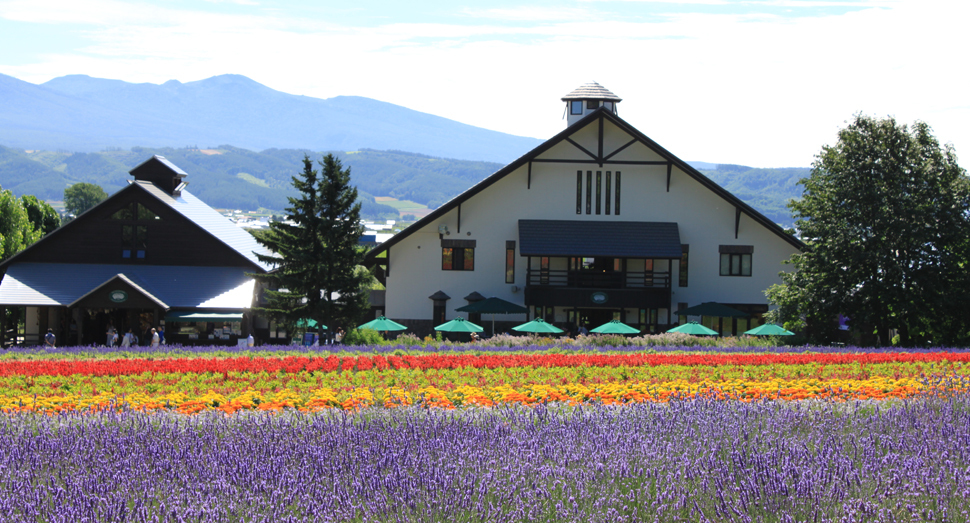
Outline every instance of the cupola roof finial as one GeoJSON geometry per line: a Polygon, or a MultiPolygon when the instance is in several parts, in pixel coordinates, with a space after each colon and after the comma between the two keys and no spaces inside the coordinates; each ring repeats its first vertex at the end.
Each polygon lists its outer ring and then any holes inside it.
{"type": "Polygon", "coordinates": [[[563,97],[561,101],[580,100],[596,100],[618,102],[622,101],[622,99],[596,82],[591,82],[580,86],[563,97]]]}

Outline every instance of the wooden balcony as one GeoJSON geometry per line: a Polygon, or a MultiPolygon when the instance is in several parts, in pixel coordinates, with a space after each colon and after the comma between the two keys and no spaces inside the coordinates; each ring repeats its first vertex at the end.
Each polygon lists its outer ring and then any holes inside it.
{"type": "Polygon", "coordinates": [[[642,308],[669,308],[671,293],[671,276],[669,272],[646,272],[543,270],[533,269],[528,271],[525,290],[525,305],[534,305],[573,307],[642,308]]]}

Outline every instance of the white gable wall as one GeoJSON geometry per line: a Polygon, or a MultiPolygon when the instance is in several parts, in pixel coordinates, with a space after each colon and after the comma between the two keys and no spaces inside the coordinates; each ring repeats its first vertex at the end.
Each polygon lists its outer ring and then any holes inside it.
{"type": "MultiPolygon", "coordinates": [[[[467,303],[461,298],[476,291],[487,297],[495,296],[517,303],[523,303],[527,258],[519,256],[518,219],[678,222],[682,244],[689,244],[689,287],[678,287],[677,261],[672,264],[672,308],[683,301],[692,306],[704,302],[766,304],[764,289],[781,281],[777,274],[786,268],[781,262],[797,251],[791,244],[742,213],[738,236],[735,240],[735,207],[675,166],[667,193],[667,165],[638,165],[554,163],[533,162],[529,189],[528,165],[520,167],[461,204],[460,232],[457,207],[390,248],[390,272],[387,277],[386,316],[401,319],[430,319],[433,305],[428,296],[439,290],[448,294],[447,319],[465,315],[453,310],[467,303]],[[621,214],[594,214],[585,214],[585,172],[589,170],[595,171],[613,171],[621,171],[621,214]],[[438,225],[448,226],[448,239],[477,240],[474,271],[441,271],[441,251],[438,225]],[[752,277],[719,276],[720,245],[753,245],[752,277]],[[505,244],[509,240],[516,241],[515,284],[505,284],[505,244]],[[583,214],[576,214],[576,170],[583,170],[583,214]]],[[[616,160],[663,161],[661,156],[637,142],[614,156],[616,160]]],[[[604,136],[604,151],[608,153],[631,141],[632,137],[607,121],[604,136]]],[[[583,159],[589,156],[567,142],[562,142],[536,158],[583,159]]],[[[594,123],[573,134],[572,139],[596,154],[598,126],[594,123]]],[[[526,317],[510,315],[499,319],[514,321],[526,317]]]]}

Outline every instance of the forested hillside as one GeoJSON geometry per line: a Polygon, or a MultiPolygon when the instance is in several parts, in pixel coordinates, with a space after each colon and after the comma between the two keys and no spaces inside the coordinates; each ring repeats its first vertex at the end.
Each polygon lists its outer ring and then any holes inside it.
{"type": "MultiPolygon", "coordinates": [[[[214,207],[253,210],[261,208],[280,210],[287,206],[286,196],[292,194],[291,177],[302,170],[302,158],[306,152],[317,161],[326,153],[289,149],[273,149],[257,152],[230,146],[210,150],[136,147],[129,150],[113,150],[96,153],[76,153],[41,151],[31,152],[0,146],[0,186],[17,194],[32,194],[44,200],[62,200],[64,188],[74,183],[85,182],[100,185],[110,194],[124,187],[131,178],[128,171],[155,154],[162,155],[188,173],[189,191],[214,207]]],[[[396,209],[375,202],[374,196],[388,196],[436,207],[499,168],[501,164],[436,158],[419,154],[365,149],[351,152],[334,152],[351,171],[353,182],[358,188],[363,214],[370,218],[398,216],[396,209]]]]}
{"type": "MultiPolygon", "coordinates": [[[[131,178],[127,171],[155,154],[164,156],[187,172],[190,192],[217,208],[282,210],[287,205],[286,196],[292,194],[291,177],[302,169],[303,149],[271,149],[259,152],[228,146],[210,150],[136,147],[129,150],[112,150],[95,153],[75,153],[42,151],[30,152],[0,146],[0,185],[18,195],[32,194],[46,200],[61,200],[66,187],[73,183],[84,182],[99,184],[110,194],[122,188],[131,178]]],[[[502,167],[497,163],[437,158],[415,153],[364,149],[350,152],[334,152],[351,171],[352,181],[358,187],[364,215],[369,218],[396,217],[398,211],[374,201],[374,196],[389,196],[402,200],[409,200],[435,208],[502,167]]],[[[801,195],[797,180],[808,175],[808,168],[759,169],[733,165],[718,165],[716,169],[701,169],[703,173],[778,223],[789,227],[792,219],[784,203],[801,195]]],[[[308,152],[317,161],[327,152],[308,152]]],[[[713,165],[698,163],[699,168],[713,165]]]]}

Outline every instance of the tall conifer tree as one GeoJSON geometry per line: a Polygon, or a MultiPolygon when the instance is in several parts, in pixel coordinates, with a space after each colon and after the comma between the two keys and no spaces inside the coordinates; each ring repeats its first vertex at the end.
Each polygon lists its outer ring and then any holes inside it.
{"type": "Polygon", "coordinates": [[[275,253],[275,257],[258,255],[261,260],[275,265],[275,269],[264,275],[255,276],[266,285],[266,306],[257,309],[290,326],[303,319],[312,319],[333,329],[339,325],[351,329],[360,320],[367,306],[366,287],[368,273],[360,267],[363,257],[358,243],[364,230],[360,220],[360,204],[356,203],[357,191],[350,183],[350,168],[344,169],[337,158],[328,153],[320,163],[323,171],[317,172],[308,156],[304,156],[304,168],[300,175],[291,178],[299,196],[288,198],[290,204],[284,221],[271,222],[269,230],[256,236],[258,241],[275,253]]]}

